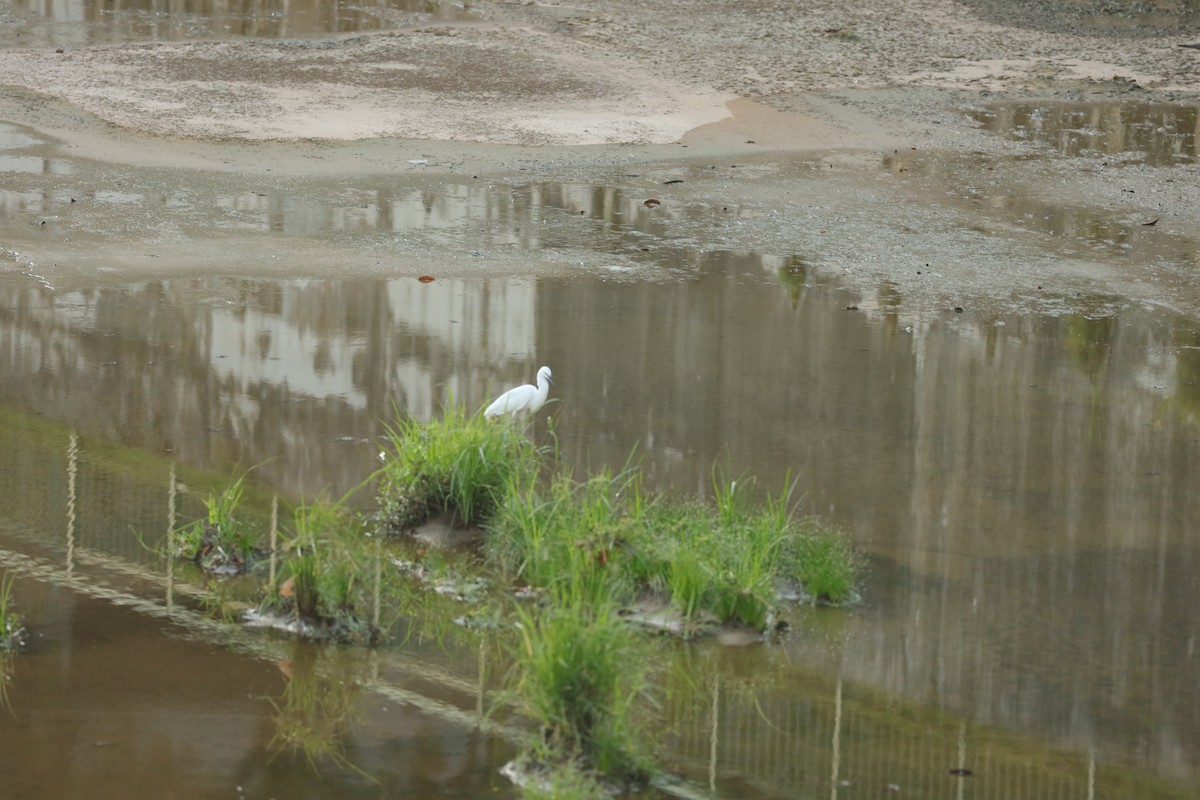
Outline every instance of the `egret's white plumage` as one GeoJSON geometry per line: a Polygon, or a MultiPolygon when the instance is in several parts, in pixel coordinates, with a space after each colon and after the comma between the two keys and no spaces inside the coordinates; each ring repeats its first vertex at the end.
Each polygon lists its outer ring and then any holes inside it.
{"type": "Polygon", "coordinates": [[[537,386],[529,384],[516,387],[507,391],[494,400],[483,413],[485,417],[493,417],[505,414],[533,413],[540,409],[546,401],[552,376],[549,366],[543,366],[538,370],[536,378],[537,386]]]}

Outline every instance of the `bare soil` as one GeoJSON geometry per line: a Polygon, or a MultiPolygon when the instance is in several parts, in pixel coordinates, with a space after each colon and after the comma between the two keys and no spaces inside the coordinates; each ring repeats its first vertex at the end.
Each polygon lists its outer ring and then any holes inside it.
{"type": "MultiPolygon", "coordinates": [[[[733,0],[663,0],[648,4],[595,0],[577,6],[545,3],[487,3],[470,6],[485,22],[420,26],[393,32],[309,40],[239,40],[97,47],[8,49],[0,54],[0,83],[60,98],[126,130],[173,137],[244,140],[339,140],[391,137],[528,145],[674,142],[699,125],[729,117],[725,103],[739,96],[839,127],[838,145],[874,144],[880,132],[919,122],[888,107],[873,130],[864,125],[844,126],[824,108],[809,107],[810,94],[873,89],[939,87],[978,91],[1111,93],[1136,85],[1161,97],[1192,96],[1200,87],[1200,51],[1181,47],[1200,38],[1187,16],[1177,15],[1171,28],[1146,37],[1131,13],[1101,13],[1071,25],[1061,5],[942,0],[788,3],[733,0]]],[[[776,118],[792,130],[791,145],[826,147],[830,141],[820,123],[813,132],[776,118]]],[[[12,21],[7,44],[17,44],[20,21],[12,21]]]]}

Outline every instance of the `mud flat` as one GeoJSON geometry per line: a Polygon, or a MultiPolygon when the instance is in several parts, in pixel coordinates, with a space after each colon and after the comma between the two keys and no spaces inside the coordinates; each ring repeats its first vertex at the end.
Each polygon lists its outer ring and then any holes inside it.
{"type": "Polygon", "coordinates": [[[988,129],[979,115],[1016,102],[1116,106],[1195,107],[1200,59],[1191,17],[1096,11],[1066,17],[1023,4],[1010,15],[988,4],[868,2],[849,8],[836,4],[677,2],[647,10],[605,1],[582,7],[547,4],[473,4],[460,22],[421,18],[390,31],[318,37],[54,45],[44,22],[9,8],[0,45],[0,118],[15,125],[7,150],[14,159],[42,159],[42,169],[13,167],[6,242],[10,263],[53,286],[194,270],[335,277],[340,274],[548,275],[611,267],[612,256],[589,232],[563,230],[569,246],[554,252],[465,245],[470,236],[437,242],[316,236],[267,238],[227,222],[219,198],[310,193],[323,199],[373,186],[419,186],[426,194],[474,185],[497,191],[534,184],[587,184],[638,199],[660,199],[662,232],[698,248],[800,254],[815,267],[867,286],[893,282],[914,305],[988,304],[1049,311],[1073,307],[1072,296],[1108,295],[1190,311],[1198,306],[1186,279],[1200,207],[1193,140],[1169,164],[1151,166],[1114,133],[1109,148],[1062,155],[1050,141],[988,129]],[[1064,240],[1062,222],[1043,222],[1062,208],[1103,235],[1064,240]],[[88,216],[97,195],[130,197],[88,216]],[[184,194],[189,215],[164,200],[184,194]]]}

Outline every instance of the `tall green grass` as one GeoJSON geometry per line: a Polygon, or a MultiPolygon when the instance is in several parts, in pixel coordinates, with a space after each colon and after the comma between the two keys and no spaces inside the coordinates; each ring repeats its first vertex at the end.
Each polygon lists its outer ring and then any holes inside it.
{"type": "Polygon", "coordinates": [[[540,764],[569,765],[581,771],[622,782],[643,780],[653,762],[639,722],[651,701],[640,634],[617,617],[617,604],[597,599],[591,587],[561,583],[554,591],[554,601],[537,607],[517,607],[519,636],[513,655],[515,677],[512,694],[520,711],[539,725],[543,734],[533,753],[540,764]]]}
{"type": "Polygon", "coordinates": [[[501,503],[505,488],[514,478],[523,481],[536,474],[541,466],[541,455],[535,445],[517,427],[486,420],[481,413],[468,414],[462,406],[450,404],[441,419],[425,423],[403,418],[387,429],[388,445],[384,452],[378,494],[384,522],[390,530],[403,531],[420,524],[432,514],[440,512],[452,515],[457,523],[465,525],[478,524],[490,517],[501,503]]]}
{"type": "Polygon", "coordinates": [[[278,577],[281,586],[271,587],[263,606],[293,612],[299,619],[335,628],[343,634],[366,630],[369,618],[367,593],[371,585],[367,577],[373,573],[369,563],[369,553],[355,527],[353,520],[340,503],[318,500],[311,503],[298,505],[292,510],[291,530],[281,532],[287,557],[278,577]],[[280,594],[280,587],[286,587],[286,594],[280,594]]]}
{"type": "Polygon", "coordinates": [[[832,603],[850,602],[860,566],[844,537],[812,520],[794,521],[789,512],[790,494],[787,490],[756,508],[750,502],[744,485],[714,483],[714,503],[674,502],[644,491],[639,470],[629,469],[617,475],[603,472],[581,483],[560,474],[545,485],[532,481],[521,484],[510,483],[508,493],[489,524],[490,534],[485,547],[489,560],[512,579],[541,587],[554,587],[566,581],[577,587],[588,587],[593,596],[609,596],[624,604],[648,595],[664,596],[686,620],[712,613],[719,622],[737,622],[761,631],[769,626],[779,602],[779,584],[800,582],[810,596],[832,603]]]}
{"type": "Polygon", "coordinates": [[[567,475],[554,476],[545,486],[533,480],[510,481],[504,502],[491,519],[485,550],[487,557],[505,573],[532,586],[557,588],[567,583],[574,592],[589,592],[598,599],[614,596],[630,597],[633,577],[625,567],[629,545],[638,521],[629,512],[637,507],[640,483],[637,473],[623,473],[618,476],[603,472],[580,484],[567,475]]]}

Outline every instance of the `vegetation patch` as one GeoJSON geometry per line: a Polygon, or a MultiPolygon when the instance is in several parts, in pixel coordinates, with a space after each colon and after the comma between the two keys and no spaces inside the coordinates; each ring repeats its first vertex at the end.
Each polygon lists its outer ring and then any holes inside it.
{"type": "Polygon", "coordinates": [[[245,473],[220,490],[212,489],[205,501],[206,516],[174,531],[172,546],[175,555],[198,564],[207,572],[220,575],[233,575],[245,571],[262,554],[257,545],[258,535],[255,527],[242,519],[241,511],[244,495],[245,473]]]}
{"type": "Polygon", "coordinates": [[[428,520],[435,512],[449,515],[458,527],[477,525],[487,520],[501,504],[504,491],[511,481],[524,479],[537,473],[541,460],[538,450],[515,426],[487,420],[480,413],[468,414],[462,406],[449,405],[442,419],[424,423],[402,418],[388,430],[388,444],[381,457],[384,462],[379,474],[378,496],[382,528],[391,533],[406,532],[428,520]]]}
{"type": "Polygon", "coordinates": [[[559,791],[570,786],[569,796],[590,797],[643,785],[651,773],[650,747],[637,723],[639,710],[652,705],[645,670],[646,652],[638,630],[622,621],[612,600],[595,596],[595,587],[579,582],[560,583],[546,603],[516,607],[518,634],[512,654],[513,672],[508,697],[522,714],[537,724],[541,734],[535,745],[507,769],[531,796],[562,796],[559,791]]]}
{"type": "Polygon", "coordinates": [[[715,483],[715,507],[693,502],[673,502],[661,495],[646,493],[638,470],[628,469],[617,476],[605,472],[580,483],[560,475],[544,486],[534,481],[511,488],[491,523],[486,548],[489,560],[511,580],[548,588],[566,579],[597,596],[613,596],[634,618],[688,635],[704,628],[706,622],[737,623],[762,632],[775,624],[779,607],[787,599],[804,599],[832,604],[852,603],[860,564],[846,538],[814,519],[794,520],[789,513],[788,491],[756,510],[747,502],[742,485],[715,483]],[[675,614],[641,614],[635,607],[657,608],[656,600],[663,600],[675,614]]]}
{"type": "MultiPolygon", "coordinates": [[[[628,467],[617,475],[607,470],[583,480],[548,469],[543,457],[516,428],[450,409],[440,421],[400,423],[391,431],[378,493],[386,529],[412,531],[432,516],[449,514],[486,530],[480,550],[484,566],[512,591],[516,633],[508,691],[503,697],[540,729],[534,745],[505,769],[530,797],[601,797],[642,784],[652,772],[651,749],[641,737],[638,721],[652,705],[645,671],[644,634],[629,619],[689,635],[726,622],[760,632],[772,628],[786,598],[846,604],[852,600],[859,565],[844,537],[813,519],[793,520],[788,490],[756,509],[748,500],[744,484],[714,482],[715,503],[677,502],[645,489],[640,469],[628,467]],[[654,620],[641,610],[651,604],[661,607],[654,620]]],[[[399,569],[438,593],[472,604],[487,603],[489,579],[465,582],[419,547],[417,558],[394,561],[399,569]]]]}
{"type": "MultiPolygon", "coordinates": [[[[536,741],[508,770],[530,796],[602,797],[643,784],[653,770],[642,727],[656,711],[648,680],[647,626],[690,636],[721,626],[753,640],[780,626],[779,615],[788,602],[853,603],[861,564],[843,535],[814,519],[793,518],[790,489],[755,505],[744,482],[714,480],[713,502],[677,501],[645,488],[640,468],[605,471],[581,480],[559,470],[515,425],[450,407],[440,421],[401,421],[391,428],[378,478],[377,532],[414,534],[403,538],[363,536],[361,522],[338,501],[299,505],[271,537],[271,575],[262,602],[247,619],[311,637],[376,641],[383,630],[421,631],[421,622],[431,605],[464,604],[473,610],[453,613],[452,636],[475,636],[494,629],[511,642],[509,679],[502,700],[538,727],[536,741]],[[473,525],[481,538],[462,543],[452,533],[473,525]]],[[[261,556],[262,531],[241,521],[244,475],[206,501],[206,516],[175,533],[175,551],[213,571],[243,569],[261,556]]],[[[340,739],[340,714],[312,702],[309,684],[293,681],[278,708],[277,745],[338,760],[339,752],[323,743],[340,739]]]]}
{"type": "Polygon", "coordinates": [[[282,545],[276,555],[283,554],[274,586],[269,587],[255,617],[258,624],[271,624],[312,637],[349,639],[374,636],[377,632],[373,626],[371,608],[377,586],[372,579],[376,572],[379,555],[367,549],[351,517],[338,502],[320,501],[298,506],[293,510],[290,530],[280,531],[282,545]]]}

